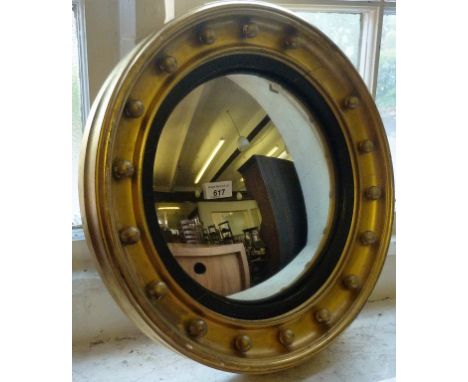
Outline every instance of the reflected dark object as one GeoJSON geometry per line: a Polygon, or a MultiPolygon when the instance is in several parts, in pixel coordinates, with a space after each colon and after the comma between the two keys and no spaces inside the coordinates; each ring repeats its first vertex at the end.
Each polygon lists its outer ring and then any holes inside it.
{"type": "Polygon", "coordinates": [[[262,216],[260,235],[264,241],[268,252],[267,263],[270,275],[274,274],[289,263],[303,248],[307,241],[307,219],[303,194],[294,164],[290,161],[262,156],[254,155],[238,170],[244,177],[247,190],[257,202],[262,216]]]}
{"type": "Polygon", "coordinates": [[[248,255],[249,264],[251,277],[251,282],[253,286],[265,280],[268,276],[268,271],[266,253],[266,247],[264,241],[260,239],[259,228],[257,227],[252,227],[244,230],[244,242],[248,255]]]}
{"type": "Polygon", "coordinates": [[[209,225],[207,231],[208,229],[208,243],[216,244],[220,244],[221,242],[221,235],[219,231],[216,227],[215,225],[209,225]]]}
{"type": "Polygon", "coordinates": [[[204,238],[203,228],[199,222],[195,219],[192,220],[186,219],[180,221],[180,232],[181,230],[183,240],[185,243],[196,244],[202,243],[204,238]]]}
{"type": "Polygon", "coordinates": [[[206,272],[206,266],[202,263],[197,263],[194,265],[194,269],[195,273],[200,274],[202,274],[206,272]]]}
{"type": "Polygon", "coordinates": [[[234,238],[230,225],[228,221],[224,221],[224,222],[219,223],[218,227],[219,227],[222,240],[223,243],[234,243],[234,238]]]}

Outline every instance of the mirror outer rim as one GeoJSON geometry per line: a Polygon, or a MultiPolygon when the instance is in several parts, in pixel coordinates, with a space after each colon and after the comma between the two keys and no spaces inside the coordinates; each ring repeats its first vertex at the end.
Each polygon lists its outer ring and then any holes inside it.
{"type": "MultiPolygon", "coordinates": [[[[230,3],[206,6],[168,24],[164,29],[141,42],[112,72],[97,97],[89,116],[80,161],[80,202],[85,232],[89,246],[105,284],[114,298],[133,322],[151,338],[162,341],[171,348],[209,366],[223,370],[246,373],[261,373],[277,371],[297,365],[326,346],[351,323],[362,307],[373,289],[382,268],[390,241],[393,212],[394,191],[390,152],[381,120],[374,103],[359,75],[346,58],[326,36],[280,7],[256,3],[230,3]],[[156,301],[149,299],[142,285],[147,285],[147,280],[137,280],[134,267],[137,260],[144,264],[147,253],[157,254],[144,223],[138,187],[139,172],[138,165],[132,178],[116,180],[112,173],[112,165],[116,154],[131,152],[128,148],[118,146],[119,134],[130,134],[136,146],[144,139],[145,124],[152,120],[150,113],[152,108],[140,119],[122,122],[122,115],[126,101],[140,90],[135,85],[139,78],[162,52],[167,51],[167,45],[184,33],[189,33],[210,20],[222,19],[233,15],[244,20],[269,19],[273,25],[287,20],[300,36],[314,36],[334,58],[334,63],[339,62],[354,95],[359,96],[362,105],[356,110],[345,110],[343,95],[331,94],[322,86],[324,94],[347,136],[355,181],[355,211],[347,243],[339,264],[325,284],[311,299],[287,314],[271,319],[258,321],[238,320],[213,313],[190,299],[165,270],[163,265],[151,275],[144,272],[137,276],[142,279],[148,277],[165,281],[169,290],[168,295],[156,301]],[[253,339],[253,348],[245,354],[235,350],[231,342],[219,344],[212,341],[210,332],[235,338],[232,333],[248,333],[253,339]],[[347,269],[353,269],[353,262],[363,268],[364,282],[358,291],[349,291],[343,288],[342,279],[347,269]],[[185,328],[188,322],[199,316],[208,323],[208,334],[200,339],[188,338],[185,328]],[[138,226],[141,232],[141,241],[132,245],[122,245],[119,232],[125,224],[138,226]],[[294,327],[296,331],[296,343],[286,349],[276,340],[278,329],[294,327]],[[365,201],[365,188],[372,185],[370,181],[379,180],[384,191],[382,201],[365,201]],[[374,226],[379,234],[377,245],[363,245],[360,236],[366,229],[374,226]],[[315,312],[325,306],[332,312],[333,321],[328,325],[318,324],[315,312]],[[361,141],[355,137],[370,137],[376,144],[376,151],[369,153],[359,152],[361,141]],[[115,211],[116,203],[122,199],[133,202],[125,211],[115,211]],[[364,125],[359,125],[360,135],[350,129],[356,119],[364,125]],[[342,296],[333,311],[333,299],[327,301],[327,296],[342,296]],[[122,133],[128,127],[140,129],[139,133],[129,131],[122,133]],[[370,114],[364,117],[359,114],[363,108],[370,114]],[[266,337],[264,344],[255,340],[266,337]]],[[[256,41],[238,42],[248,49],[255,49],[256,41]]],[[[277,52],[288,60],[294,60],[294,52],[277,52]]],[[[141,153],[133,153],[131,159],[141,160],[141,153]]],[[[183,75],[182,70],[172,78],[175,82],[183,75]]],[[[325,73],[322,82],[334,82],[325,73]]],[[[171,91],[168,85],[158,97],[171,91]]],[[[170,84],[166,77],[164,84],[170,84]]]]}

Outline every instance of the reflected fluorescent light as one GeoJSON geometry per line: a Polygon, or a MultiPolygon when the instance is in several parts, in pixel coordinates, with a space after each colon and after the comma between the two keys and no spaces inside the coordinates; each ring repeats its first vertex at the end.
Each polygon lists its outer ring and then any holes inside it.
{"type": "Polygon", "coordinates": [[[174,206],[170,207],[158,207],[158,211],[176,210],[180,210],[180,207],[174,206]]]}
{"type": "Polygon", "coordinates": [[[285,149],[278,157],[279,159],[283,159],[287,157],[288,155],[287,151],[285,149]]]}
{"type": "Polygon", "coordinates": [[[220,149],[223,144],[225,143],[225,139],[220,139],[220,140],[206,161],[200,170],[195,179],[194,183],[196,184],[198,183],[208,167],[220,149]]]}
{"type": "Polygon", "coordinates": [[[278,146],[274,146],[266,155],[267,157],[271,157],[279,148],[278,146]]]}
{"type": "Polygon", "coordinates": [[[240,182],[244,182],[244,178],[242,176],[240,179],[240,182]]]}

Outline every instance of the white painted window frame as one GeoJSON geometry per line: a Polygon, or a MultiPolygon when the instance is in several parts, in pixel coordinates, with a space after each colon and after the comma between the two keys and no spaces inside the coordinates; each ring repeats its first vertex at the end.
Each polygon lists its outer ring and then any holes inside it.
{"type": "Polygon", "coordinates": [[[84,128],[90,108],[89,84],[88,71],[88,65],[86,41],[85,12],[85,5],[83,0],[72,0],[72,7],[74,7],[76,11],[76,18],[77,32],[78,46],[79,68],[80,89],[82,113],[82,125],[84,130],[84,128]]]}
{"type": "MultiPolygon", "coordinates": [[[[90,108],[89,81],[87,51],[86,40],[85,5],[83,0],[72,0],[72,7],[75,11],[76,23],[77,30],[79,69],[80,93],[81,109],[82,129],[84,129],[90,108]]],[[[76,226],[72,226],[72,240],[84,240],[84,235],[82,227],[78,225],[76,226]]]]}
{"type": "Polygon", "coordinates": [[[372,95],[375,99],[376,92],[381,39],[383,18],[384,14],[395,14],[396,8],[396,3],[382,0],[368,1],[342,0],[311,0],[306,3],[283,3],[280,5],[294,12],[312,12],[335,13],[352,13],[361,15],[361,31],[360,40],[358,70],[372,95]]]}

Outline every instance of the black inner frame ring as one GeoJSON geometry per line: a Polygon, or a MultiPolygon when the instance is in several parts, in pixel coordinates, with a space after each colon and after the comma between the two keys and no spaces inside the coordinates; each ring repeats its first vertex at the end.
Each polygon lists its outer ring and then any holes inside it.
{"type": "Polygon", "coordinates": [[[235,318],[252,320],[269,318],[286,313],[308,299],[321,287],[331,274],[341,256],[349,231],[353,214],[354,192],[353,173],[349,154],[345,139],[337,120],[325,100],[313,86],[297,71],[281,62],[259,54],[244,53],[224,56],[205,63],[193,70],[177,84],[163,102],[152,123],[144,150],[142,177],[143,202],[147,222],[154,243],[163,262],[174,278],[190,296],[208,308],[221,314],[235,318]],[[309,270],[296,282],[285,290],[273,296],[257,300],[243,301],[230,299],[214,293],[203,287],[191,278],[179,265],[170,251],[159,228],[153,194],[153,167],[159,138],[167,120],[174,108],[188,93],[201,84],[217,77],[234,73],[255,74],[277,82],[286,88],[300,100],[317,119],[322,129],[331,154],[335,172],[335,212],[329,236],[313,267],[309,270]]]}

